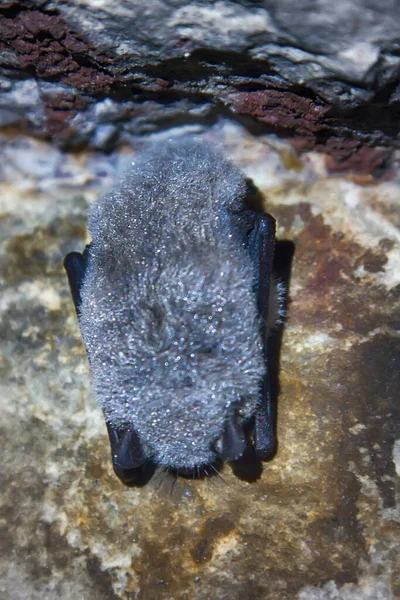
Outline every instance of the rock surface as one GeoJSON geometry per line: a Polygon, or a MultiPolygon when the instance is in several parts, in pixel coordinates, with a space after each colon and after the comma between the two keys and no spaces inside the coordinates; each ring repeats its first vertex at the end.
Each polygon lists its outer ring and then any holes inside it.
{"type": "Polygon", "coordinates": [[[111,148],[135,134],[164,128],[172,123],[211,123],[217,114],[228,112],[259,131],[272,130],[295,139],[296,146],[303,149],[324,148],[332,157],[332,168],[371,172],[386,165],[392,145],[399,146],[400,98],[400,13],[396,0],[339,0],[335,2],[299,0],[294,10],[292,0],[194,2],[149,0],[145,2],[125,0],[6,0],[0,7],[0,126],[26,128],[40,135],[46,134],[59,143],[74,146],[90,145],[95,148],[111,148]]]}
{"type": "Polygon", "coordinates": [[[242,128],[225,123],[208,130],[206,137],[221,144],[264,192],[266,205],[278,221],[278,237],[296,242],[290,291],[290,302],[282,346],[279,407],[279,452],[273,460],[238,478],[227,465],[218,477],[199,481],[173,480],[159,472],[145,488],[125,489],[113,475],[104,423],[90,391],[88,367],[62,265],[65,252],[82,247],[86,239],[86,207],[130,160],[129,154],[64,154],[51,146],[18,136],[1,138],[0,233],[0,338],[2,461],[0,596],[17,600],[55,600],[60,598],[173,600],[296,600],[389,600],[400,596],[399,478],[400,474],[399,381],[400,356],[399,343],[400,177],[376,184],[359,177],[339,178],[328,174],[321,155],[307,154],[300,161],[287,146],[268,136],[253,138],[242,128]]]}

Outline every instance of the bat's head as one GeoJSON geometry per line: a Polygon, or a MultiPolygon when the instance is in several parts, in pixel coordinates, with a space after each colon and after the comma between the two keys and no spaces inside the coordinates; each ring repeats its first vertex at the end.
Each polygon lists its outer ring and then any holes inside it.
{"type": "Polygon", "coordinates": [[[137,433],[144,455],[160,465],[183,470],[200,467],[215,461],[227,428],[234,428],[237,421],[248,418],[254,413],[265,368],[252,283],[252,270],[248,258],[231,251],[215,253],[183,249],[176,258],[160,268],[156,265],[134,281],[116,272],[111,283],[98,276],[88,280],[84,296],[81,325],[92,367],[96,391],[109,425],[131,427],[137,433]],[[103,291],[102,301],[94,309],[90,281],[103,291]]]}

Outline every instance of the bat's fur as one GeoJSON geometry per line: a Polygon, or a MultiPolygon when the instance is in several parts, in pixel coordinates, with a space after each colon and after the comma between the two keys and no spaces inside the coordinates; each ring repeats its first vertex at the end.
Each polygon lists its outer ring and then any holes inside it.
{"type": "Polygon", "coordinates": [[[159,464],[179,469],[197,467],[215,460],[214,445],[222,434],[227,416],[235,410],[246,419],[254,413],[265,368],[253,284],[253,265],[235,222],[246,219],[243,200],[247,190],[244,174],[209,145],[192,139],[153,145],[137,159],[130,171],[116,187],[92,206],[89,216],[89,227],[93,238],[88,267],[83,286],[80,325],[92,367],[94,387],[107,421],[113,425],[131,424],[138,433],[147,455],[159,464]]]}

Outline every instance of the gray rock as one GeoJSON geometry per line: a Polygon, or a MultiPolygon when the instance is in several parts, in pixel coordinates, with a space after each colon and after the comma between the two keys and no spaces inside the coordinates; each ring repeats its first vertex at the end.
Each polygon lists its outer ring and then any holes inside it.
{"type": "Polygon", "coordinates": [[[12,80],[2,77],[0,80],[0,127],[12,125],[24,122],[30,123],[36,129],[44,127],[44,114],[39,84],[34,80],[30,79],[24,81],[12,80]]]}
{"type": "Polygon", "coordinates": [[[194,2],[150,0],[142,3],[129,0],[106,1],[72,0],[10,0],[0,8],[1,53],[0,66],[5,81],[11,81],[11,89],[0,87],[0,125],[16,124],[53,137],[58,143],[76,145],[112,146],[131,132],[152,131],[181,122],[189,114],[192,121],[203,122],[205,117],[199,108],[204,106],[209,120],[226,111],[241,119],[253,118],[259,125],[298,139],[296,146],[324,148],[344,169],[350,158],[352,168],[358,168],[353,156],[363,147],[363,159],[358,161],[367,172],[374,160],[365,160],[366,147],[399,145],[399,107],[397,87],[400,81],[400,13],[397,0],[339,0],[335,2],[299,0],[294,6],[292,0],[194,2]],[[29,94],[21,101],[23,85],[41,90],[42,82],[51,82],[53,92],[39,95],[29,94]],[[95,132],[100,123],[108,128],[95,132]],[[276,91],[284,93],[284,103],[276,91]]]}

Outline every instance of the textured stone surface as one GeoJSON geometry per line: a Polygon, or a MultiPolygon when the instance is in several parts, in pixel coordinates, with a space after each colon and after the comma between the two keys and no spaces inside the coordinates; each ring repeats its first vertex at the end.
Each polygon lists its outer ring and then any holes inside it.
{"type": "Polygon", "coordinates": [[[371,184],[370,179],[328,176],[321,156],[307,153],[300,161],[290,149],[272,137],[252,138],[244,130],[225,123],[208,131],[208,140],[221,143],[263,190],[268,208],[278,219],[278,237],[296,242],[287,323],[282,346],[279,409],[279,452],[271,462],[240,469],[238,478],[227,465],[219,476],[200,481],[174,480],[160,472],[145,488],[125,489],[113,475],[104,423],[90,391],[88,367],[61,263],[66,251],[82,248],[86,238],[86,207],[129,160],[128,154],[65,155],[50,146],[23,138],[1,138],[0,236],[0,339],[2,462],[0,594],[2,598],[52,600],[57,598],[176,600],[237,600],[244,597],[256,600],[387,600],[400,596],[399,476],[400,472],[399,389],[400,179],[371,184]]]}
{"type": "Polygon", "coordinates": [[[173,123],[208,123],[226,111],[260,130],[272,130],[296,139],[297,146],[304,149],[323,148],[332,156],[332,168],[371,172],[386,165],[391,145],[399,146],[400,87],[400,13],[396,0],[339,0],[335,2],[299,0],[294,8],[291,0],[196,2],[150,0],[144,3],[131,0],[16,0],[8,0],[0,5],[0,126],[28,127],[39,135],[47,134],[60,143],[75,146],[88,144],[96,148],[110,148],[135,133],[163,128],[173,123]]]}

